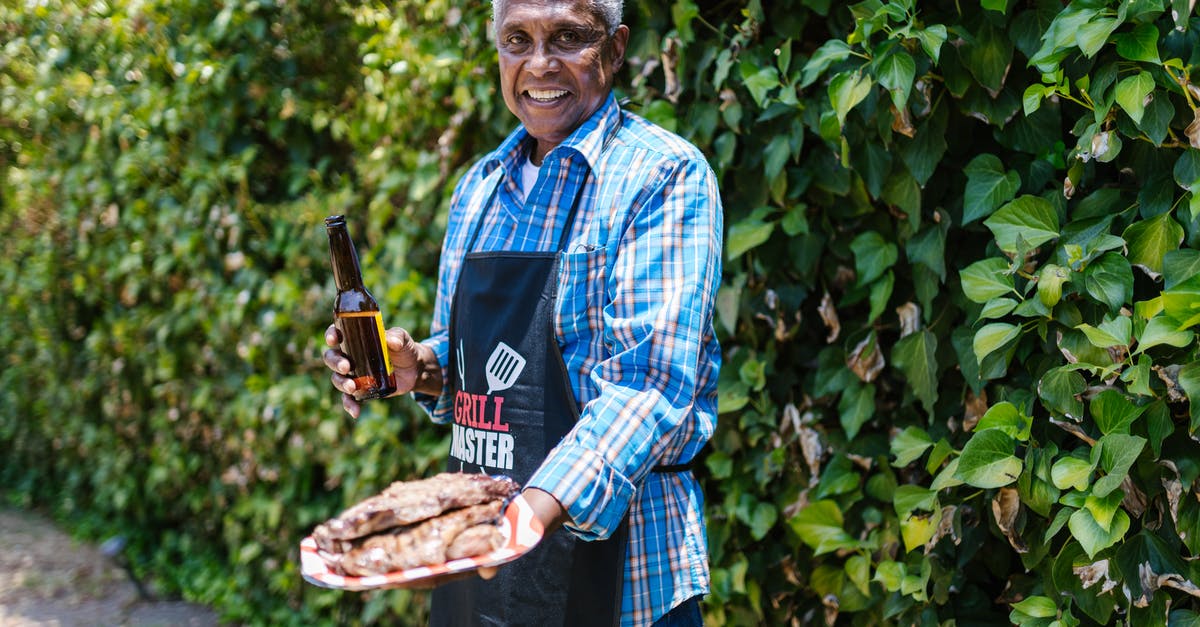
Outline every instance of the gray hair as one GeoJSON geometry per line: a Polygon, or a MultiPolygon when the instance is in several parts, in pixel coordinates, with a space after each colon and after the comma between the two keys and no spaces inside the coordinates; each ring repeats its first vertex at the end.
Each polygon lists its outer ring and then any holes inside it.
{"type": "MultiPolygon", "coordinates": [[[[601,18],[605,25],[607,34],[612,35],[622,22],[624,0],[588,0],[588,4],[593,12],[601,18]]],[[[498,28],[501,12],[509,0],[492,0],[493,16],[493,28],[498,28]]]]}

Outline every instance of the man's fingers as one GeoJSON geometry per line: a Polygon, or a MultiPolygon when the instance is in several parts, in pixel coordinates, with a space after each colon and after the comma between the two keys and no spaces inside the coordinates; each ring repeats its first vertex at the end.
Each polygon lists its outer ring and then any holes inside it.
{"type": "Polygon", "coordinates": [[[342,401],[343,409],[354,419],[358,419],[360,412],[360,406],[357,401],[355,401],[353,397],[347,394],[343,394],[342,401]]]}
{"type": "Polygon", "coordinates": [[[332,347],[336,347],[340,345],[340,334],[336,326],[331,324],[326,330],[325,335],[325,340],[328,346],[332,347]]]}
{"type": "Polygon", "coordinates": [[[326,366],[335,372],[343,375],[350,373],[350,363],[345,354],[332,348],[323,352],[323,359],[326,366]]]}
{"type": "Polygon", "coordinates": [[[492,578],[496,575],[498,571],[498,567],[480,567],[477,572],[480,578],[487,580],[492,578]]]}

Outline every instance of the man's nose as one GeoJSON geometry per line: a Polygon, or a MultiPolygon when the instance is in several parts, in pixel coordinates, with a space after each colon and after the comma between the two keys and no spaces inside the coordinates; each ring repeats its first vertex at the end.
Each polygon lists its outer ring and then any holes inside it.
{"type": "Polygon", "coordinates": [[[548,42],[535,42],[530,54],[530,57],[526,65],[527,70],[537,76],[541,76],[558,70],[560,66],[560,61],[550,46],[548,42]]]}

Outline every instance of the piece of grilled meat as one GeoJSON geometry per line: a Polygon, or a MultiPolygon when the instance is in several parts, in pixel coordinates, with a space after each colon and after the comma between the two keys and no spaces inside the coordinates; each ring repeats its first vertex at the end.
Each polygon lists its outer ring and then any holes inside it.
{"type": "Polygon", "coordinates": [[[395,482],[379,494],[371,497],[349,508],[334,518],[316,527],[312,535],[319,548],[328,552],[341,552],[346,548],[342,541],[361,538],[386,529],[410,525],[439,515],[448,511],[499,499],[506,500],[519,493],[520,485],[506,477],[493,477],[482,474],[456,473],[442,473],[426,479],[395,482]]]}
{"type": "MultiPolygon", "coordinates": [[[[489,527],[498,531],[495,521],[500,515],[504,501],[496,500],[486,504],[470,506],[449,512],[408,527],[378,533],[367,538],[343,554],[340,565],[345,574],[359,576],[376,575],[423,566],[443,563],[451,559],[448,555],[450,549],[465,531],[476,526],[489,527]]],[[[489,547],[472,555],[484,554],[495,547],[489,547]]],[[[455,551],[456,555],[462,551],[461,547],[455,551]]]]}

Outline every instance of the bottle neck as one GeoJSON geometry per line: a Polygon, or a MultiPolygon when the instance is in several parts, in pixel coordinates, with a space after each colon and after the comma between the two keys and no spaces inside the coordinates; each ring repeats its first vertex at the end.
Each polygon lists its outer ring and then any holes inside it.
{"type": "Polygon", "coordinates": [[[336,287],[339,291],[362,288],[363,284],[360,262],[353,242],[344,223],[327,226],[329,240],[331,264],[333,270],[336,287]]]}

